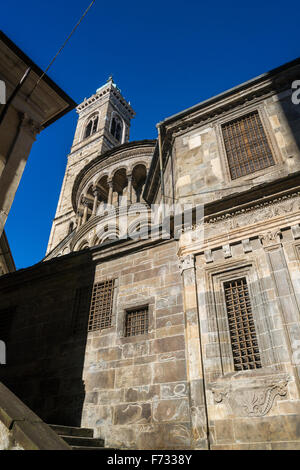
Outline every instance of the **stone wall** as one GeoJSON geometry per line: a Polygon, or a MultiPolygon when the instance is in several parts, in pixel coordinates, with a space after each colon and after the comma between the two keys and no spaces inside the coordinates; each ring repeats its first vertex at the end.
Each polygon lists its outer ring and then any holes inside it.
{"type": "MultiPolygon", "coordinates": [[[[299,325],[299,235],[295,228],[281,231],[281,236],[252,236],[251,240],[220,246],[202,252],[190,243],[188,248],[196,253],[184,256],[179,264],[177,253],[183,251],[182,241],[134,242],[109,246],[67,255],[3,277],[0,281],[1,307],[12,307],[12,299],[18,299],[8,350],[7,366],[1,370],[1,378],[20,398],[46,421],[56,424],[77,425],[94,428],[96,437],[104,438],[107,446],[119,448],[160,449],[278,449],[299,448],[299,373],[295,355],[298,351],[299,325]],[[234,371],[221,282],[233,272],[248,278],[263,368],[239,372],[234,371]],[[115,279],[112,326],[101,331],[87,332],[88,304],[79,309],[81,329],[74,328],[78,303],[78,290],[108,279],[115,279]],[[145,335],[126,337],[124,331],[126,310],[144,306],[149,308],[149,331],[145,335]]],[[[224,234],[224,222],[219,225],[220,233],[224,234]]]]}
{"type": "MultiPolygon", "coordinates": [[[[96,436],[105,437],[107,446],[131,448],[189,448],[194,446],[191,430],[190,391],[185,338],[185,325],[181,275],[178,266],[177,241],[166,241],[149,247],[141,247],[130,253],[118,256],[119,247],[110,250],[112,256],[106,261],[92,260],[90,251],[64,256],[15,273],[16,277],[4,276],[0,281],[1,306],[6,307],[16,305],[16,310],[12,327],[13,332],[7,345],[7,365],[2,374],[2,380],[48,423],[88,426],[94,428],[96,436]],[[86,326],[74,334],[74,314],[78,289],[109,278],[115,279],[115,291],[112,328],[87,333],[86,326]],[[146,305],[149,309],[149,333],[142,336],[124,337],[125,310],[146,305]]],[[[83,323],[87,324],[88,309],[81,312],[83,323]]]]}
{"type": "MultiPolygon", "coordinates": [[[[245,103],[237,105],[235,102],[236,96],[233,95],[230,111],[220,112],[220,107],[229,105],[226,99],[217,103],[215,113],[209,114],[210,107],[207,108],[207,113],[204,118],[193,121],[191,112],[191,124],[187,124],[179,119],[174,124],[174,131],[171,124],[169,132],[174,140],[164,156],[166,160],[172,151],[173,156],[175,188],[175,197],[178,202],[197,204],[207,203],[244,190],[250,189],[262,183],[274,180],[300,170],[300,144],[299,140],[300,118],[299,108],[293,104],[291,98],[292,90],[288,89],[279,93],[269,92],[259,98],[250,97],[245,103]],[[225,123],[254,111],[258,111],[275,163],[275,165],[239,178],[232,181],[228,165],[227,157],[222,134],[222,125],[225,123]]],[[[170,197],[171,174],[166,164],[165,179],[166,196],[170,197]]]]}
{"type": "MultiPolygon", "coordinates": [[[[206,216],[201,227],[196,227],[182,235],[179,241],[179,249],[184,277],[189,281],[184,284],[185,296],[198,299],[199,333],[210,447],[214,449],[300,449],[299,417],[300,405],[299,393],[300,376],[299,371],[300,305],[299,301],[300,269],[299,243],[300,237],[299,186],[289,190],[287,180],[276,187],[283,190],[268,200],[266,188],[262,193],[262,199],[257,199],[246,204],[239,198],[240,207],[236,203],[236,199],[228,200],[233,205],[216,216],[206,216]],[[249,296],[261,361],[261,368],[237,371],[234,366],[233,356],[224,289],[224,282],[245,277],[249,290],[249,296]],[[198,233],[202,228],[204,237],[198,233]]],[[[259,190],[254,195],[259,196],[259,190]]]]}
{"type": "Polygon", "coordinates": [[[108,278],[116,280],[113,326],[105,330],[89,333],[88,337],[84,370],[84,378],[86,393],[83,412],[82,426],[94,427],[98,436],[105,438],[106,445],[127,448],[188,448],[192,445],[190,427],[191,418],[185,340],[185,330],[182,293],[182,282],[176,252],[176,242],[167,242],[159,246],[155,247],[98,265],[96,269],[95,282],[102,281],[108,278]],[[149,332],[145,335],[130,337],[124,337],[125,310],[146,305],[149,309],[149,332]]]}
{"type": "Polygon", "coordinates": [[[86,328],[77,335],[73,335],[74,323],[73,314],[77,288],[83,285],[91,285],[94,279],[94,268],[89,254],[84,252],[70,256],[45,263],[40,263],[34,267],[1,277],[0,294],[1,312],[11,312],[11,316],[7,316],[9,333],[5,339],[6,347],[6,366],[1,366],[0,380],[45,421],[52,424],[80,425],[84,392],[82,375],[86,343],[86,328]]]}

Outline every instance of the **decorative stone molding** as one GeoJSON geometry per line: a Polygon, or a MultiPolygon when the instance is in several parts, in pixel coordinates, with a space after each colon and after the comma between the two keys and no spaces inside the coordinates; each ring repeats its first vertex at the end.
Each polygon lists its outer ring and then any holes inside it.
{"type": "Polygon", "coordinates": [[[259,238],[261,242],[264,247],[270,247],[268,246],[278,245],[281,241],[281,232],[280,230],[276,230],[274,231],[268,231],[264,233],[259,235],[259,238]]]}
{"type": "Polygon", "coordinates": [[[242,244],[244,253],[252,252],[252,247],[249,239],[244,239],[246,240],[242,240],[242,244]]]}
{"type": "Polygon", "coordinates": [[[82,197],[81,203],[82,201],[83,206],[87,207],[90,203],[91,202],[88,198],[82,197]]]}
{"type": "Polygon", "coordinates": [[[229,258],[233,256],[232,255],[231,248],[229,244],[227,244],[222,247],[224,255],[225,258],[229,258]]]}
{"type": "Polygon", "coordinates": [[[300,192],[282,196],[275,199],[271,199],[265,202],[253,205],[237,210],[229,212],[224,212],[223,214],[216,217],[211,216],[206,218],[205,223],[206,227],[212,228],[219,223],[221,223],[230,230],[244,226],[255,224],[258,222],[271,219],[280,216],[285,216],[290,213],[300,210],[300,192]]]}
{"type": "Polygon", "coordinates": [[[275,376],[259,377],[249,378],[228,383],[224,382],[211,384],[210,388],[213,394],[215,404],[222,403],[228,406],[232,413],[237,416],[260,417],[265,416],[271,409],[277,396],[282,397],[287,395],[287,384],[289,380],[289,376],[285,374],[275,376]]]}
{"type": "MultiPolygon", "coordinates": [[[[216,105],[204,110],[201,112],[192,114],[189,120],[181,121],[178,125],[178,122],[172,126],[173,136],[176,137],[198,128],[200,124],[203,125],[213,122],[214,120],[227,113],[234,108],[237,110],[243,110],[249,107],[249,102],[255,103],[263,98],[265,99],[275,93],[270,86],[265,89],[259,91],[257,87],[251,97],[247,93],[243,96],[239,95],[232,102],[232,100],[220,102],[216,105]]],[[[250,90],[249,94],[251,94],[250,90]]]]}
{"type": "Polygon", "coordinates": [[[184,271],[188,269],[194,268],[195,264],[195,259],[193,254],[189,254],[187,255],[179,258],[179,268],[182,275],[184,271]]]}
{"type": "Polygon", "coordinates": [[[208,263],[213,262],[214,260],[212,255],[212,251],[209,249],[204,251],[205,262],[208,263]]]}
{"type": "Polygon", "coordinates": [[[291,229],[293,237],[295,240],[300,238],[300,225],[298,224],[299,225],[292,226],[291,229]]]}

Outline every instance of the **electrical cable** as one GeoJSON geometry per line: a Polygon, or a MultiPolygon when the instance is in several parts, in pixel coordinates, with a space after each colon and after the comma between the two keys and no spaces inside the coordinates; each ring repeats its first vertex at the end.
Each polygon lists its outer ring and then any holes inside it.
{"type": "Polygon", "coordinates": [[[32,90],[29,94],[26,99],[27,102],[30,97],[39,84],[42,79],[46,74],[54,62],[74,33],[83,20],[84,18],[95,2],[97,0],[93,0],[83,14],[80,19],[75,26],[59,50],[49,64],[37,81],[32,90]]]}

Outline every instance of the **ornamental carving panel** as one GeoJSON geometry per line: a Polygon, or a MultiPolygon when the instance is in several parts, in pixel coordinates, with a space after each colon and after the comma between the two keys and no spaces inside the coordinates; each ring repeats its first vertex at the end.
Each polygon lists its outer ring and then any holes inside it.
{"type": "Polygon", "coordinates": [[[264,378],[258,378],[243,380],[238,383],[231,382],[228,385],[219,383],[211,384],[210,388],[213,394],[215,404],[223,403],[228,406],[232,414],[237,416],[260,417],[267,415],[271,409],[274,403],[276,398],[287,396],[287,384],[290,378],[286,375],[264,378]]]}
{"type": "Polygon", "coordinates": [[[269,220],[278,217],[284,216],[300,210],[300,193],[295,193],[287,196],[279,197],[275,200],[273,200],[233,212],[224,214],[218,217],[212,217],[205,224],[205,230],[208,231],[217,229],[220,223],[222,226],[222,230],[233,230],[237,228],[252,225],[265,220],[269,220]]]}

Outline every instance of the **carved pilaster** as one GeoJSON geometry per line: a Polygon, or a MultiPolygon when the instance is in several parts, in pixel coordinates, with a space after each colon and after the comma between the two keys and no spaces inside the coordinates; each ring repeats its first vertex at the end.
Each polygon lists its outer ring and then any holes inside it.
{"type": "Polygon", "coordinates": [[[185,270],[190,269],[195,267],[195,258],[193,254],[189,254],[185,256],[179,258],[179,268],[182,275],[185,270]]]}

